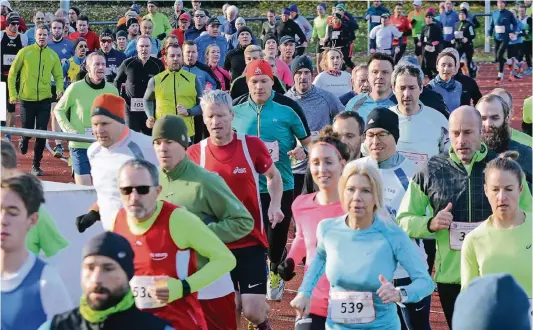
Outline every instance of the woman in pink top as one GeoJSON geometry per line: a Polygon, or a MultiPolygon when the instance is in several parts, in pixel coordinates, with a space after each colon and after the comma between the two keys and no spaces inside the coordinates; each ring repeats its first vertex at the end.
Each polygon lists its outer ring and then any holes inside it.
{"type": "Polygon", "coordinates": [[[207,47],[205,56],[208,65],[213,71],[222,85],[222,91],[229,91],[231,81],[231,77],[228,71],[224,70],[222,67],[218,66],[219,61],[220,57],[220,49],[217,45],[213,44],[207,47]]]}
{"type": "MultiPolygon", "coordinates": [[[[319,222],[325,219],[337,217],[344,214],[339,198],[337,186],[343,169],[350,157],[349,147],[341,141],[337,134],[333,132],[331,126],[326,126],[316,140],[312,142],[309,157],[309,165],[313,180],[319,188],[318,192],[298,196],[292,204],[293,215],[296,225],[296,236],[285,261],[277,267],[280,275],[286,282],[295,276],[294,267],[306,257],[306,270],[313,260],[317,243],[316,232],[319,222]]],[[[299,322],[312,322],[311,329],[324,329],[328,310],[329,282],[323,274],[312,294],[309,320],[303,320],[299,322]]]]}

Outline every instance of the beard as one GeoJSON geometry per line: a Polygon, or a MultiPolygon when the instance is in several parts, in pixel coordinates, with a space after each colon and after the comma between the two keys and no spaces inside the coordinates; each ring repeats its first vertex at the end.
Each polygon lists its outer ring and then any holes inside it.
{"type": "Polygon", "coordinates": [[[110,308],[116,305],[123,299],[130,289],[128,284],[123,287],[117,289],[117,291],[113,292],[106,288],[101,286],[97,286],[97,287],[89,291],[86,295],[87,305],[93,310],[98,311],[102,311],[110,308]],[[104,293],[108,295],[107,299],[103,300],[93,300],[89,297],[91,293],[104,293]]]}
{"type": "Polygon", "coordinates": [[[508,122],[504,122],[500,127],[490,126],[490,128],[488,129],[484,127],[482,129],[482,141],[486,144],[489,149],[498,153],[506,151],[509,142],[511,138],[508,122]]]}

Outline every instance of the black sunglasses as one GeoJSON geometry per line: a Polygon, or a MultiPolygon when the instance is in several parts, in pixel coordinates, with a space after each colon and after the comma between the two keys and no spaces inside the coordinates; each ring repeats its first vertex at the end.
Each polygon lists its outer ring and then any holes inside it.
{"type": "Polygon", "coordinates": [[[130,195],[133,191],[135,189],[139,195],[145,195],[149,193],[151,186],[131,186],[129,187],[121,187],[119,188],[122,195],[130,195]]]}

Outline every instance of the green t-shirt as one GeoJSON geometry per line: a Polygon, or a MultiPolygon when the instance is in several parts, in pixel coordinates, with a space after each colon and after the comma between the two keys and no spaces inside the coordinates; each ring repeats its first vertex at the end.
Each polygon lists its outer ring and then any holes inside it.
{"type": "Polygon", "coordinates": [[[512,140],[527,146],[532,147],[532,137],[522,132],[515,129],[512,129],[512,133],[511,138],[512,140]]]}
{"type": "Polygon", "coordinates": [[[68,241],[62,236],[54,220],[48,212],[41,206],[38,213],[39,215],[36,225],[31,228],[26,236],[26,246],[28,250],[38,256],[42,250],[47,257],[51,257],[57,254],[61,250],[65,248],[69,245],[68,241]]]}
{"type": "Polygon", "coordinates": [[[313,38],[317,38],[317,37],[321,39],[325,38],[326,32],[327,22],[327,18],[326,16],[322,18],[320,17],[316,17],[313,22],[314,22],[313,26],[312,35],[313,38]]]}
{"type": "Polygon", "coordinates": [[[523,112],[523,122],[527,124],[529,124],[533,123],[533,96],[530,96],[524,100],[523,109],[522,114],[523,112]]]}

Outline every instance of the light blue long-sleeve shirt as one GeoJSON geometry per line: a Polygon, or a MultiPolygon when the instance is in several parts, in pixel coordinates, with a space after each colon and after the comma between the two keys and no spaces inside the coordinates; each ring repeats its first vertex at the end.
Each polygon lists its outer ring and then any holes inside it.
{"type": "MultiPolygon", "coordinates": [[[[129,41],[124,52],[126,56],[126,58],[134,56],[137,56],[137,52],[136,45],[137,39],[132,39],[134,40],[129,41]]],[[[158,40],[152,37],[151,36],[152,41],[151,56],[156,57],[161,49],[161,41],[158,40]]]]}
{"type": "Polygon", "coordinates": [[[25,32],[26,37],[27,35],[28,41],[28,46],[34,44],[35,42],[35,28],[33,27],[31,28],[25,32]]]}
{"type": "Polygon", "coordinates": [[[384,107],[388,108],[397,104],[397,101],[392,93],[388,98],[381,100],[375,100],[367,93],[363,93],[354,97],[346,104],[345,109],[347,111],[354,111],[358,113],[366,123],[366,118],[373,109],[377,107],[384,107]]]}
{"type": "Polygon", "coordinates": [[[395,224],[386,222],[375,216],[372,226],[362,230],[354,230],[346,224],[346,215],[340,217],[324,220],[319,223],[317,231],[317,244],[316,255],[305,275],[299,291],[310,297],[313,290],[318,280],[325,272],[330,284],[330,292],[356,291],[365,292],[371,292],[375,313],[375,319],[371,322],[363,324],[345,324],[335,323],[331,318],[331,303],[328,309],[328,317],[326,323],[327,329],[376,329],[399,330],[401,327],[397,312],[396,304],[384,304],[379,297],[376,292],[382,285],[378,275],[382,275],[391,282],[398,262],[406,269],[413,283],[403,288],[407,293],[406,303],[417,302],[432,293],[435,286],[429,275],[422,259],[407,234],[395,224]]]}

